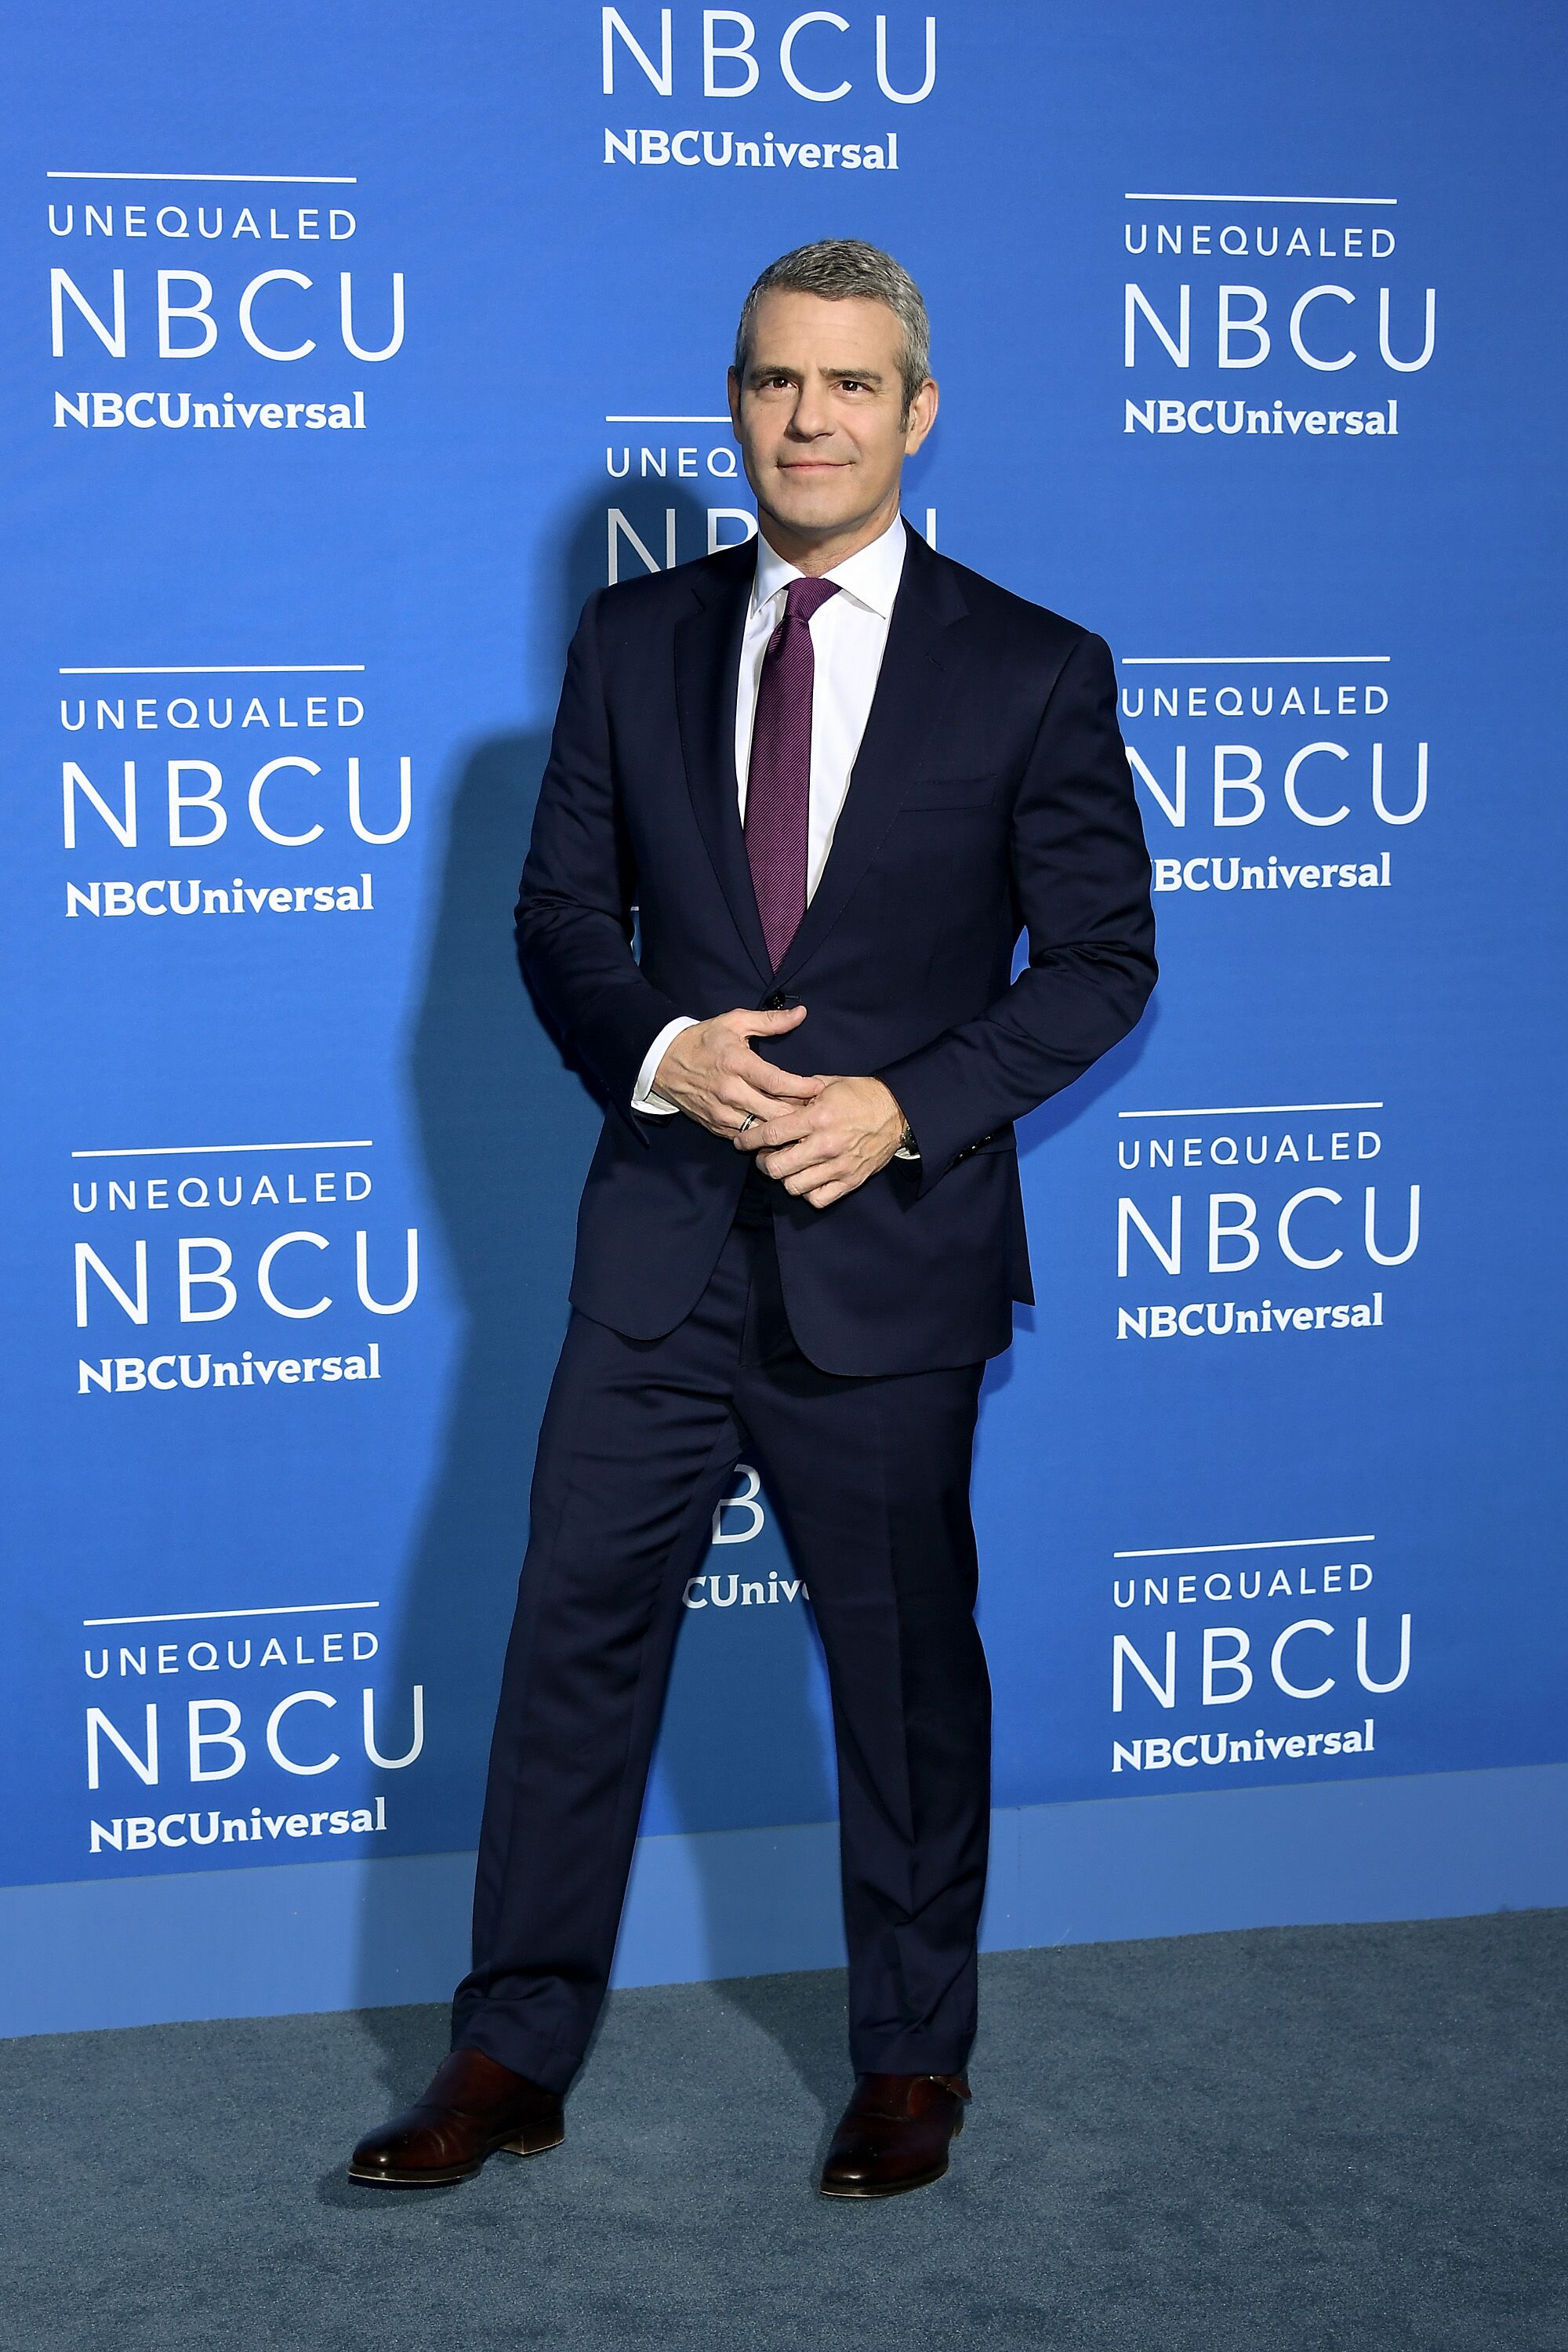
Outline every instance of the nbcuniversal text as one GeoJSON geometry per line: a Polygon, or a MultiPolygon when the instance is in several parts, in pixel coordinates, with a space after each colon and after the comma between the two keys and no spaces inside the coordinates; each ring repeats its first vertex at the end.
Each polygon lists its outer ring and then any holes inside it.
{"type": "Polygon", "coordinates": [[[385,1797],[378,1794],[371,1806],[316,1811],[310,1813],[265,1813],[258,1805],[247,1814],[227,1815],[217,1811],[174,1812],[161,1816],[116,1816],[107,1822],[89,1821],[89,1853],[94,1857],[106,1851],[131,1853],[185,1847],[326,1835],[367,1834],[386,1830],[385,1797]]]}
{"type": "Polygon", "coordinates": [[[1173,1738],[1164,1735],[1112,1742],[1112,1773],[1131,1769],[1139,1771],[1269,1763],[1365,1755],[1374,1752],[1374,1718],[1364,1718],[1359,1727],[1307,1734],[1268,1735],[1259,1727],[1251,1737],[1228,1736],[1224,1733],[1188,1733],[1173,1738]]]}
{"type": "Polygon", "coordinates": [[[80,257],[48,265],[49,354],[65,367],[109,361],[149,372],[141,384],[58,387],[51,394],[55,429],[363,432],[367,422],[363,387],[313,382],[302,399],[250,398],[206,381],[209,367],[228,368],[237,343],[265,362],[291,369],[310,362],[325,342],[363,365],[391,362],[405,349],[405,273],[375,271],[371,284],[352,267],[321,275],[310,246],[342,244],[358,235],[358,221],[346,208],[238,204],[117,202],[99,200],[53,202],[47,207],[49,239],[81,247],[80,257]],[[314,268],[254,267],[256,244],[294,244],[314,268]],[[135,247],[151,239],[164,251],[163,264],[142,268],[135,247]],[[196,373],[177,389],[164,389],[154,379],[165,368],[196,373]]]}
{"type": "Polygon", "coordinates": [[[1277,1297],[1295,1271],[1318,1276],[1363,1255],[1371,1281],[1415,1259],[1421,1239],[1421,1185],[1396,1178],[1356,1181],[1351,1171],[1382,1157],[1383,1132],[1367,1127],[1280,1124],[1265,1113],[1162,1114],[1144,1129],[1142,1113],[1119,1115],[1118,1171],[1140,1179],[1138,1191],[1121,1190],[1116,1201],[1116,1275],[1121,1283],[1161,1272],[1184,1283],[1203,1275],[1232,1277],[1230,1297],[1151,1299],[1115,1308],[1118,1340],[1274,1339],[1382,1329],[1385,1321],[1385,1290],[1349,1284],[1335,1296],[1277,1297]],[[1153,1192],[1150,1182],[1165,1171],[1238,1171],[1247,1189],[1220,1182],[1202,1193],[1183,1186],[1153,1192]],[[1263,1296],[1237,1297],[1234,1278],[1255,1270],[1263,1296]],[[1205,1131],[1211,1116],[1226,1121],[1218,1132],[1205,1131]],[[1300,1181],[1310,1169],[1322,1171],[1316,1181],[1300,1181]],[[1181,1131],[1189,1119],[1199,1131],[1181,1131]]]}
{"type": "Polygon", "coordinates": [[[416,1765],[426,1750],[425,1685],[414,1682],[404,1696],[366,1683],[342,1696],[327,1686],[286,1687],[276,1696],[278,1675],[297,1682],[304,1670],[327,1682],[341,1671],[365,1673],[381,1646],[374,1630],[338,1624],[301,1633],[260,1633],[149,1640],[144,1633],[91,1643],[81,1654],[88,1683],[120,1686],[102,1690],[84,1712],[86,1789],[96,1802],[88,1830],[89,1853],[135,1853],[163,1848],[277,1843],[283,1840],[379,1833],[387,1829],[386,1798],[360,1787],[331,1790],[332,1801],[307,1813],[277,1800],[277,1781],[319,1781],[342,1770],[361,1782],[365,1769],[397,1773],[416,1765]],[[259,1770],[271,1788],[226,1790],[214,1811],[177,1811],[160,1816],[106,1810],[101,1801],[144,1789],[163,1790],[181,1777],[194,1788],[236,1781],[259,1770]],[[258,1679],[258,1696],[132,1698],[135,1684],[213,1675],[258,1679]]]}
{"type": "Polygon", "coordinates": [[[65,913],[69,919],[84,915],[95,918],[217,916],[319,914],[375,911],[372,875],[362,871],[355,881],[251,886],[237,876],[222,886],[204,885],[199,877],[150,877],[142,880],[97,879],[82,885],[67,882],[65,913]]]}
{"type": "Polygon", "coordinates": [[[381,1380],[380,1343],[372,1341],[363,1353],[297,1358],[265,1358],[247,1348],[232,1359],[216,1358],[206,1352],[167,1352],[151,1357],[120,1356],[78,1360],[78,1394],[203,1390],[210,1385],[215,1390],[305,1384],[381,1380]]]}
{"type": "Polygon", "coordinates": [[[347,1208],[363,1216],[374,1182],[363,1166],[293,1163],[283,1146],[270,1166],[216,1149],[219,1162],[168,1173],[81,1173],[71,1181],[71,1205],[77,1216],[110,1223],[95,1239],[72,1244],[76,1329],[98,1332],[107,1319],[121,1345],[77,1359],[75,1383],[78,1395],[331,1388],[384,1378],[380,1340],[365,1336],[360,1317],[396,1318],[415,1307],[420,1286],[419,1232],[414,1224],[385,1231],[357,1221],[350,1233],[335,1229],[337,1213],[347,1208]],[[123,1349],[124,1324],[161,1330],[171,1318],[183,1327],[222,1324],[254,1313],[257,1306],[285,1324],[321,1324],[310,1354],[257,1343],[254,1325],[237,1330],[228,1344],[194,1348],[183,1330],[178,1348],[123,1349]],[[307,1211],[307,1223],[268,1233],[284,1211],[307,1211]],[[203,1220],[205,1231],[168,1231],[163,1222],[170,1217],[203,1220]],[[261,1234],[247,1234],[230,1217],[248,1222],[253,1212],[263,1221],[261,1234]],[[358,1328],[341,1328],[345,1313],[358,1328]]]}
{"type": "Polygon", "coordinates": [[[1398,394],[1405,382],[1423,379],[1438,349],[1437,289],[1411,279],[1400,247],[1410,236],[1389,223],[1390,197],[1372,205],[1337,196],[1331,223],[1312,208],[1316,200],[1265,199],[1266,211],[1248,213],[1249,198],[1193,199],[1206,208],[1199,215],[1140,215],[1124,219],[1121,242],[1135,270],[1121,284],[1121,362],[1144,380],[1121,402],[1122,435],[1194,437],[1214,450],[1268,439],[1288,447],[1393,440],[1403,430],[1398,394]],[[1202,386],[1194,399],[1187,388],[1195,373],[1202,386]]]}
{"type": "Polygon", "coordinates": [[[346,401],[279,403],[245,400],[227,391],[210,401],[195,400],[187,394],[142,390],[128,394],[101,389],[81,389],[70,394],[56,391],[54,425],[61,430],[74,425],[91,430],[181,428],[225,430],[365,430],[365,403],[363,390],[354,389],[346,401]]]}
{"type": "MultiPolygon", "coordinates": [[[[1392,706],[1389,685],[1327,661],[1199,661],[1201,680],[1181,677],[1182,662],[1139,656],[1128,668],[1154,670],[1154,681],[1124,679],[1119,697],[1130,761],[1148,826],[1154,892],[1278,912],[1305,898],[1326,908],[1346,893],[1387,892],[1396,882],[1388,835],[1407,839],[1429,812],[1430,746],[1426,738],[1379,725],[1392,706]]],[[[1358,656],[1354,668],[1390,671],[1390,656],[1358,656]]]]}
{"type": "MultiPolygon", "coordinates": [[[[1182,1698],[1206,1710],[1243,1706],[1272,1694],[1298,1705],[1343,1706],[1334,1696],[1348,1685],[1384,1698],[1406,1685],[1412,1664],[1412,1614],[1402,1611],[1396,1621],[1365,1612],[1374,1571],[1364,1559],[1287,1566],[1257,1559],[1247,1565],[1113,1576],[1111,1598],[1117,1611],[1311,1602],[1336,1610],[1335,1620],[1316,1613],[1294,1617],[1276,1633],[1257,1634],[1242,1623],[1209,1623],[1182,1635],[1173,1624],[1152,1635],[1113,1633],[1110,1643],[1111,1713],[1116,1716],[1152,1700],[1162,1711],[1174,1714],[1182,1698]],[[1350,1593],[1363,1599],[1352,1628],[1339,1620],[1339,1597],[1350,1593]]],[[[1215,1729],[1112,1738],[1111,1772],[1274,1765],[1367,1756],[1376,1751],[1373,1717],[1354,1725],[1340,1722],[1326,1729],[1277,1732],[1260,1725],[1237,1733],[1215,1729]]],[[[1266,1553],[1268,1545],[1239,1548],[1266,1553]]]]}
{"type": "Polygon", "coordinates": [[[307,851],[312,866],[354,853],[356,844],[378,852],[406,841],[414,815],[413,761],[406,752],[380,759],[344,751],[341,761],[268,747],[265,739],[325,730],[340,738],[364,724],[366,704],[354,693],[207,691],[147,694],[117,690],[62,694],[58,715],[63,733],[97,739],[66,748],[60,765],[61,845],[73,861],[96,853],[170,851],[173,873],[65,880],[63,910],[68,919],[252,918],[375,912],[373,872],[312,872],[305,881],[248,878],[237,866],[235,837],[242,835],[257,856],[307,851]],[[186,738],[177,751],[156,759],[109,751],[112,738],[160,733],[186,738]],[[221,742],[232,730],[252,752],[235,773],[235,747],[221,742]]]}

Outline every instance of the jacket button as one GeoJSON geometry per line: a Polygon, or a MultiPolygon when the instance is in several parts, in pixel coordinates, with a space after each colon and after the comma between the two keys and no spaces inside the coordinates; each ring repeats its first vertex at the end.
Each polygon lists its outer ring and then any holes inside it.
{"type": "Polygon", "coordinates": [[[774,991],[763,999],[760,1009],[773,1011],[785,1009],[787,1001],[783,992],[774,991]]]}

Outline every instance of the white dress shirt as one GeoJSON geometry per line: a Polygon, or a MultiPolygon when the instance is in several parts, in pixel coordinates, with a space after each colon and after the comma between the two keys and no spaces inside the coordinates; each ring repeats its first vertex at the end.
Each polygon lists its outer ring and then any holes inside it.
{"type": "MultiPolygon", "coordinates": [[[[823,604],[810,620],[814,663],[806,884],[808,904],[817,887],[829,854],[878,683],[889,621],[905,560],[906,533],[901,516],[883,534],[823,576],[841,592],[823,604]]],[[[752,729],[763,656],[770,638],[783,618],[787,584],[803,574],[758,536],[755,572],[740,656],[734,746],[739,812],[744,821],[752,729]]],[[[682,1015],[659,1031],[643,1061],[632,1098],[633,1109],[649,1116],[675,1115],[676,1108],[652,1092],[652,1080],[672,1038],[695,1021],[682,1015]]]]}

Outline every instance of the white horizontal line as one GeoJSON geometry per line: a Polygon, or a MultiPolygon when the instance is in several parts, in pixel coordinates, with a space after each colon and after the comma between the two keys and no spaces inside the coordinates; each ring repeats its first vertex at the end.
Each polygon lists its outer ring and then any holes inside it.
{"type": "Polygon", "coordinates": [[[310,664],[279,663],[260,665],[160,665],[103,666],[61,666],[57,673],[61,676],[228,675],[331,672],[363,672],[367,665],[355,663],[310,664]]]}
{"type": "Polygon", "coordinates": [[[1341,666],[1390,663],[1392,657],[1386,655],[1326,656],[1121,656],[1121,666],[1292,666],[1313,665],[1341,666]]]}
{"type": "Polygon", "coordinates": [[[722,414],[710,415],[607,415],[605,421],[609,423],[694,424],[729,424],[731,420],[727,412],[722,414]]]}
{"type": "Polygon", "coordinates": [[[311,184],[357,184],[357,175],[331,175],[257,173],[47,170],[45,176],[55,179],[79,180],[109,180],[210,183],[311,184]]]}
{"type": "Polygon", "coordinates": [[[74,1160],[91,1160],[114,1157],[188,1156],[271,1151],[325,1150],[374,1148],[370,1139],[349,1139],[316,1141],[253,1143],[186,1147],[151,1147],[110,1148],[72,1150],[69,1156],[74,1160]]]}
{"type": "Polygon", "coordinates": [[[243,1608],[96,1618],[81,1621],[84,1628],[211,1620],[219,1618],[300,1613],[336,1613],[348,1611],[375,1609],[382,1604],[377,1601],[357,1601],[344,1603],[299,1604],[247,1609],[243,1608]]]}
{"type": "Polygon", "coordinates": [[[1384,196],[1222,194],[1184,192],[1124,192],[1123,201],[1157,202],[1195,202],[1223,204],[1234,203],[1395,205],[1399,199],[1384,196]]]}
{"type": "Polygon", "coordinates": [[[1117,1115],[1119,1118],[1174,1118],[1214,1116],[1231,1117],[1349,1110],[1371,1110],[1384,1108],[1383,1101],[1365,1101],[1259,1106],[1193,1108],[1173,1109],[1121,1110],[1117,1115]]]}
{"type": "Polygon", "coordinates": [[[1265,1541],[1175,1547],[1115,1552],[1112,1556],[1115,1560],[1215,1554],[1224,1552],[1253,1551],[1270,1549],[1311,1548],[1331,1545],[1369,1544],[1376,1540],[1374,1536],[1363,1534],[1316,1538],[1272,1539],[1265,1541]]]}

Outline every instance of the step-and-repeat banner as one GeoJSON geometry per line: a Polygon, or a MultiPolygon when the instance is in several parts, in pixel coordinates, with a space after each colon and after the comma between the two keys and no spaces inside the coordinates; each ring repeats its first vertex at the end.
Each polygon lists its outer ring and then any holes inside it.
{"type": "MultiPolygon", "coordinates": [[[[1039,1302],[987,1381],[975,1486],[1003,1805],[1418,1773],[1561,1759],[1560,1074],[1550,1046],[1563,964],[1563,812],[1548,635],[1563,318],[1553,300],[1550,19],[1537,9],[1394,6],[925,5],[384,5],[219,11],[158,0],[30,11],[4,190],[8,541],[5,829],[7,1583],[3,1663],[8,1876],[28,1885],[459,1850],[472,1844],[539,1413],[561,1335],[575,1199],[598,1117],[533,1016],[516,973],[510,918],[568,635],[585,593],[748,537],[755,519],[722,410],[737,305],[767,259],[820,234],[865,236],[909,265],[930,302],[942,418],[906,483],[909,520],[945,551],[1109,636],[1153,862],[1164,982],[1138,1034],[1021,1133],[1039,1302]]],[[[835,1803],[824,1688],[805,1593],[746,1469],[692,1585],[645,1830],[660,1833],[825,1821],[835,1803]]]]}

